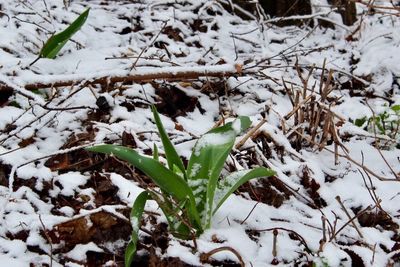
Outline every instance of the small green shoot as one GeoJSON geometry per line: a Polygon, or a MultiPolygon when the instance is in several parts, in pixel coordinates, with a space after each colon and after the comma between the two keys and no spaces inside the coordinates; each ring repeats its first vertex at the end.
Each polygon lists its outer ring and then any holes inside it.
{"type": "Polygon", "coordinates": [[[386,108],[383,112],[370,117],[369,118],[365,116],[361,118],[356,119],[354,122],[355,125],[364,129],[370,132],[388,136],[396,141],[398,148],[400,145],[400,105],[395,105],[386,108]]]}
{"type": "Polygon", "coordinates": [[[275,171],[262,167],[258,167],[254,169],[237,171],[221,179],[221,172],[226,160],[234,145],[235,137],[251,126],[250,118],[243,116],[238,118],[234,121],[217,128],[211,130],[199,138],[193,149],[187,168],[186,169],[175,148],[169,139],[156,108],[152,106],[152,110],[155,122],[157,126],[164,149],[167,162],[167,167],[159,162],[158,148],[154,145],[153,157],[146,157],[129,148],[115,145],[100,145],[88,148],[86,150],[113,155],[130,163],[150,177],[160,189],[159,191],[149,189],[137,197],[132,208],[131,219],[134,233],[126,250],[125,266],[129,267],[136,252],[136,243],[138,239],[138,227],[146,200],[150,198],[156,201],[166,217],[171,231],[174,236],[184,239],[190,239],[201,234],[206,229],[210,227],[212,217],[233,192],[246,182],[252,179],[263,177],[269,177],[275,175],[275,171]]]}
{"type": "Polygon", "coordinates": [[[32,65],[41,58],[47,58],[54,59],[60,51],[68,41],[76,32],[80,30],[80,29],[86,21],[89,14],[90,8],[88,8],[74,21],[63,31],[51,36],[44,45],[40,51],[38,58],[33,61],[30,65],[32,65]]]}

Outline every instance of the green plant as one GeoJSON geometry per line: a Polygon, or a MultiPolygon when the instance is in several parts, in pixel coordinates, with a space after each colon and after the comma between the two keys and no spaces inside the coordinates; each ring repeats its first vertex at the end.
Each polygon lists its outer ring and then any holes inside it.
{"type": "Polygon", "coordinates": [[[39,53],[38,58],[33,61],[30,65],[32,65],[41,58],[47,58],[54,59],[58,53],[64,46],[68,41],[83,25],[86,21],[89,14],[90,7],[88,8],[63,31],[58,33],[51,36],[43,46],[39,53]]]}
{"type": "Polygon", "coordinates": [[[370,132],[375,133],[386,135],[396,140],[399,147],[400,129],[400,105],[394,105],[387,108],[385,111],[373,116],[369,117],[369,118],[365,116],[361,118],[356,119],[354,123],[356,126],[364,128],[370,132]]]}
{"type": "Polygon", "coordinates": [[[136,243],[138,239],[138,231],[142,214],[146,201],[150,198],[156,201],[166,216],[170,229],[174,236],[184,239],[189,239],[199,235],[206,229],[210,227],[212,217],[229,196],[241,185],[251,179],[272,176],[275,172],[262,166],[251,170],[243,170],[232,173],[223,179],[219,178],[226,160],[233,147],[236,136],[248,128],[251,123],[250,118],[242,116],[225,125],[211,130],[199,138],[194,147],[186,169],[167,134],[156,109],[153,105],[152,111],[163,145],[167,162],[167,167],[159,162],[157,149],[154,145],[153,158],[144,156],[129,148],[115,145],[100,145],[88,148],[89,151],[111,154],[130,163],[145,173],[159,186],[160,190],[146,190],[137,197],[132,207],[131,220],[133,230],[132,237],[125,254],[125,266],[130,266],[136,250],[136,243]]]}

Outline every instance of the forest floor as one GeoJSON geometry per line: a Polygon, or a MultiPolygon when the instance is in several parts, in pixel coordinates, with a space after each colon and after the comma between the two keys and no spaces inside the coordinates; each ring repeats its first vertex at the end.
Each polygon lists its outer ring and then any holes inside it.
{"type": "Polygon", "coordinates": [[[323,0],[315,2],[313,13],[295,26],[279,27],[250,13],[231,9],[228,1],[185,0],[179,1],[152,0],[140,1],[73,1],[66,6],[60,1],[25,1],[3,0],[0,5],[0,261],[5,266],[123,266],[123,255],[132,230],[129,220],[130,207],[138,194],[145,188],[154,186],[149,178],[128,164],[113,157],[86,151],[84,147],[101,143],[123,144],[150,156],[155,143],[163,159],[164,153],[150,109],[155,103],[170,138],[186,163],[196,139],[216,125],[241,115],[250,116],[252,123],[250,134],[237,137],[238,144],[226,162],[225,172],[262,166],[276,170],[275,176],[247,183],[234,193],[214,216],[211,227],[195,240],[180,240],[171,235],[164,216],[155,202],[149,201],[145,208],[134,266],[265,266],[276,265],[299,266],[400,266],[400,35],[399,2],[375,1],[373,10],[357,3],[358,21],[352,26],[343,26],[340,16],[323,0]],[[51,34],[62,30],[88,7],[90,11],[87,21],[55,59],[41,59],[30,66],[51,34]],[[319,26],[320,21],[331,22],[331,27],[319,26]]]}

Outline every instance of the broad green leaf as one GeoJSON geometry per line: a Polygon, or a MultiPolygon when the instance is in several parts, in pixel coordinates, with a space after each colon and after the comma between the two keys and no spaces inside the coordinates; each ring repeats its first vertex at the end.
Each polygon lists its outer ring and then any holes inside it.
{"type": "Polygon", "coordinates": [[[39,54],[39,58],[47,58],[54,59],[58,53],[72,36],[80,29],[85,22],[89,14],[90,7],[88,8],[73,22],[63,31],[54,35],[50,37],[44,45],[39,54]]]}
{"type": "Polygon", "coordinates": [[[135,201],[131,210],[130,217],[132,228],[132,232],[131,239],[125,251],[125,267],[130,267],[132,263],[134,257],[136,253],[137,246],[136,245],[139,238],[138,234],[140,225],[141,218],[144,211],[144,207],[146,203],[146,202],[149,198],[149,194],[146,191],[142,191],[137,197],[135,201]]]}
{"type": "Polygon", "coordinates": [[[238,135],[248,129],[251,125],[251,121],[249,117],[245,116],[240,116],[232,122],[230,122],[224,125],[213,129],[206,133],[221,133],[226,132],[232,130],[234,131],[236,135],[238,135]]]}
{"type": "Polygon", "coordinates": [[[216,206],[214,209],[212,214],[214,214],[219,208],[233,192],[237,190],[241,185],[248,181],[252,179],[263,177],[268,177],[272,176],[276,174],[276,172],[270,169],[263,167],[259,167],[251,170],[243,170],[235,172],[230,174],[219,182],[218,188],[215,194],[215,200],[216,206]]]}
{"type": "Polygon", "coordinates": [[[159,162],[151,158],[143,156],[138,153],[131,148],[115,145],[101,145],[85,148],[90,151],[103,153],[107,154],[111,154],[123,160],[128,162],[136,167],[142,171],[147,175],[152,178],[155,183],[163,190],[168,193],[172,195],[180,201],[184,200],[188,197],[192,197],[192,193],[190,189],[186,183],[182,178],[175,174],[164,166],[159,162]]]}
{"type": "Polygon", "coordinates": [[[229,154],[233,147],[236,136],[250,126],[251,122],[248,117],[239,117],[235,121],[214,129],[201,136],[194,146],[192,154],[188,164],[187,177],[188,175],[188,183],[192,190],[196,201],[197,211],[203,211],[201,220],[204,228],[208,228],[211,220],[215,192],[220,173],[229,154]]]}
{"type": "Polygon", "coordinates": [[[128,162],[149,176],[160,188],[163,192],[167,193],[175,198],[180,202],[188,200],[189,201],[187,207],[190,218],[193,224],[200,225],[200,221],[198,213],[196,209],[194,197],[192,191],[183,178],[169,170],[158,161],[148,157],[142,156],[132,149],[126,147],[114,145],[100,145],[92,147],[85,148],[90,151],[114,155],[120,159],[128,162]]]}
{"type": "Polygon", "coordinates": [[[161,120],[156,108],[153,104],[151,108],[160,136],[164,148],[169,169],[173,171],[176,167],[183,173],[184,177],[186,177],[186,173],[184,165],[181,159],[176,151],[167,134],[161,120]],[[173,167],[176,166],[175,168],[173,167]]]}

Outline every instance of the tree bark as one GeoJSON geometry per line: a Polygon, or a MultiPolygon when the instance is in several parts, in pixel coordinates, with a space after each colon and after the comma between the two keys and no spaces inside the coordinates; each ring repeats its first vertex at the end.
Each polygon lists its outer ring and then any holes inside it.
{"type": "Polygon", "coordinates": [[[342,18],[343,24],[347,25],[349,26],[354,24],[357,19],[356,14],[357,16],[355,2],[354,2],[347,0],[328,0],[328,2],[337,8],[342,18]]]}

